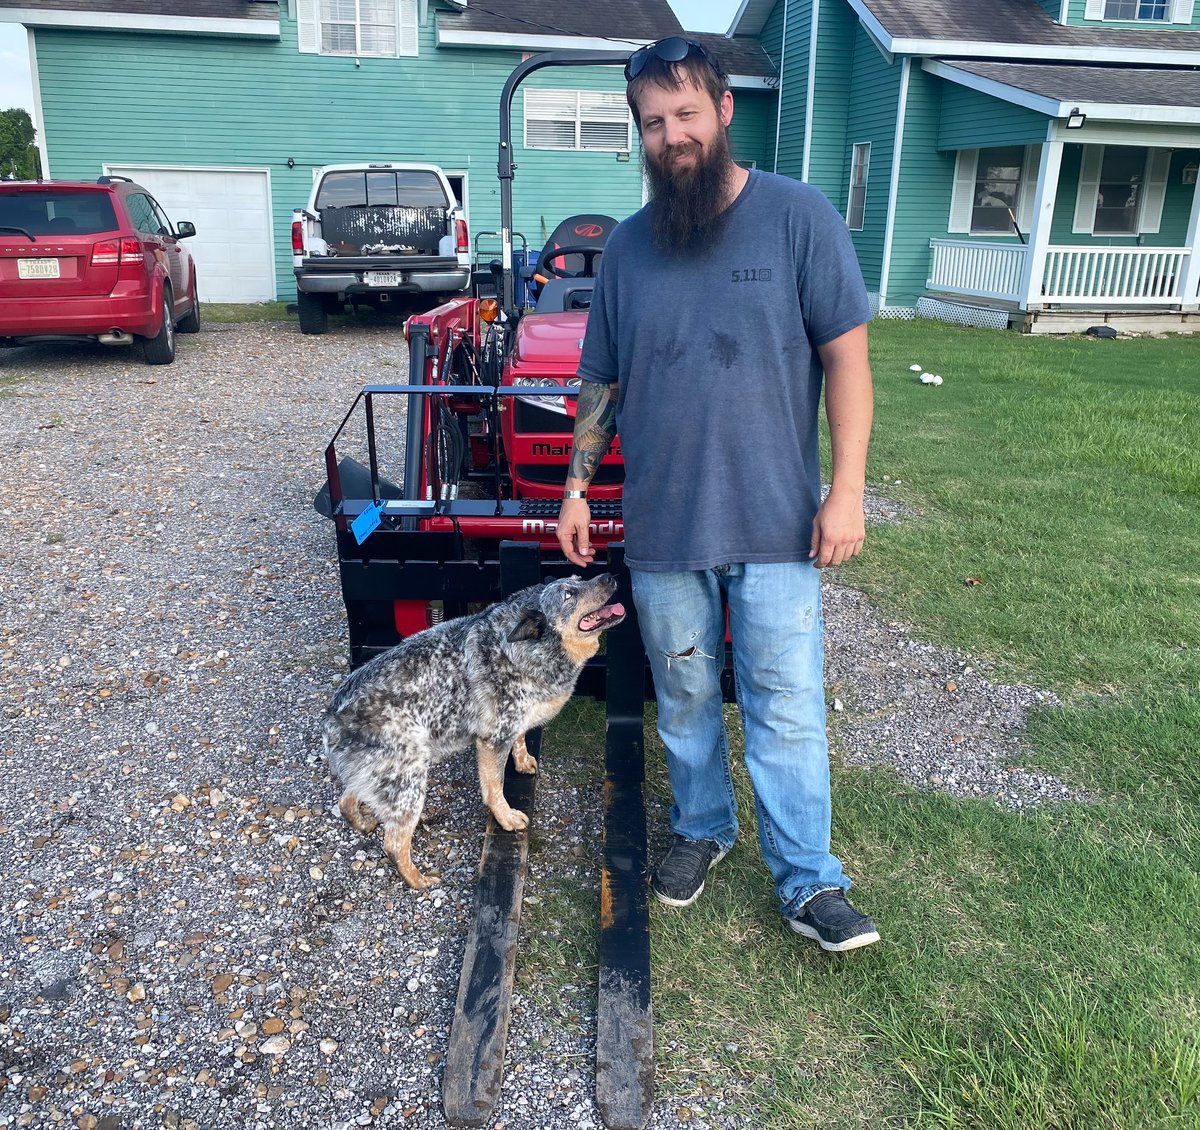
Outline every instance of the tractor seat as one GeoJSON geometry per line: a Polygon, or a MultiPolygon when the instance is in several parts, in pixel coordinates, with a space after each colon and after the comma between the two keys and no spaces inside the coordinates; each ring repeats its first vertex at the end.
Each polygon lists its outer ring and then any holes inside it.
{"type": "MultiPolygon", "coordinates": [[[[538,257],[539,264],[557,249],[568,247],[583,247],[601,250],[618,222],[611,217],[600,214],[579,214],[561,221],[554,229],[538,257]]],[[[540,307],[541,290],[548,280],[565,277],[574,278],[589,277],[585,272],[590,261],[593,276],[601,256],[586,257],[577,253],[554,260],[553,271],[544,271],[535,266],[529,273],[531,280],[531,290],[540,307]]]]}

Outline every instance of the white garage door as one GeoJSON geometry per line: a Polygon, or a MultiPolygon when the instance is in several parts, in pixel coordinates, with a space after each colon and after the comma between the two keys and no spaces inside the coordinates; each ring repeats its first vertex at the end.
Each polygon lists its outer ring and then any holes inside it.
{"type": "Polygon", "coordinates": [[[196,262],[199,296],[203,301],[236,302],[271,301],[277,296],[270,200],[269,174],[264,170],[190,168],[129,165],[105,166],[109,174],[127,176],[143,186],[160,202],[172,222],[187,220],[196,225],[197,235],[187,242],[196,262]]]}

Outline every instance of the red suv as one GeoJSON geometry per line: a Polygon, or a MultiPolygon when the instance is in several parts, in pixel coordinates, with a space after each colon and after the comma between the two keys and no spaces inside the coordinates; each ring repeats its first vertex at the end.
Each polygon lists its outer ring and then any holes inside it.
{"type": "Polygon", "coordinates": [[[45,181],[30,182],[0,181],[0,345],[19,345],[70,338],[95,340],[108,345],[129,344],[139,338],[148,364],[170,364],[175,358],[175,334],[199,332],[199,308],[194,260],[180,240],[196,234],[194,224],[182,222],[174,226],[148,191],[127,178],[111,176],[92,182],[45,181]]]}

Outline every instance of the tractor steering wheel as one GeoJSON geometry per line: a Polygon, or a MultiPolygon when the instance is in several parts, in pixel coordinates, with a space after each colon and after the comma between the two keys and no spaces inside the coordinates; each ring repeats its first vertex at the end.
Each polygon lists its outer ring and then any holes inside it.
{"type": "Polygon", "coordinates": [[[605,247],[595,244],[562,246],[553,250],[539,258],[535,269],[540,274],[560,278],[595,277],[594,265],[596,257],[603,253],[605,247]],[[584,259],[584,269],[581,275],[567,271],[565,267],[555,264],[554,261],[563,259],[570,255],[581,255],[584,259]]]}

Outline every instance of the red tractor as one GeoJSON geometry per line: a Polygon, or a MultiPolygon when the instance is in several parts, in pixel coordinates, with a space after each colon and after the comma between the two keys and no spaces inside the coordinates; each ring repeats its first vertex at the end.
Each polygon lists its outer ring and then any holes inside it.
{"type": "MultiPolygon", "coordinates": [[[[615,221],[599,214],[570,217],[556,228],[526,279],[535,304],[518,309],[513,255],[511,105],[516,86],[530,73],[547,66],[622,65],[625,52],[549,53],[523,61],[504,84],[500,108],[501,258],[474,272],[472,293],[407,319],[408,383],[364,387],[326,450],[327,489],[317,503],[334,521],[352,664],[356,666],[416,631],[542,580],[578,572],[561,553],[554,531],[570,456],[580,353],[598,264],[615,221]],[[352,447],[356,457],[339,457],[337,447],[352,447]]],[[[623,578],[619,597],[631,613],[581,676],[576,692],[601,698],[607,705],[605,851],[603,865],[597,1053],[597,1102],[609,1127],[643,1127],[650,1115],[654,1074],[650,999],[646,829],[643,802],[643,702],[653,693],[623,566],[622,457],[617,440],[588,491],[597,559],[587,573],[612,572],[623,578]]],[[[508,832],[489,826],[443,1083],[444,1104],[450,1121],[479,1126],[489,1117],[500,1087],[527,834],[508,832]]],[[[534,780],[510,771],[505,784],[509,804],[530,811],[534,780]]],[[[536,755],[540,734],[530,734],[529,749],[536,755]]]]}

